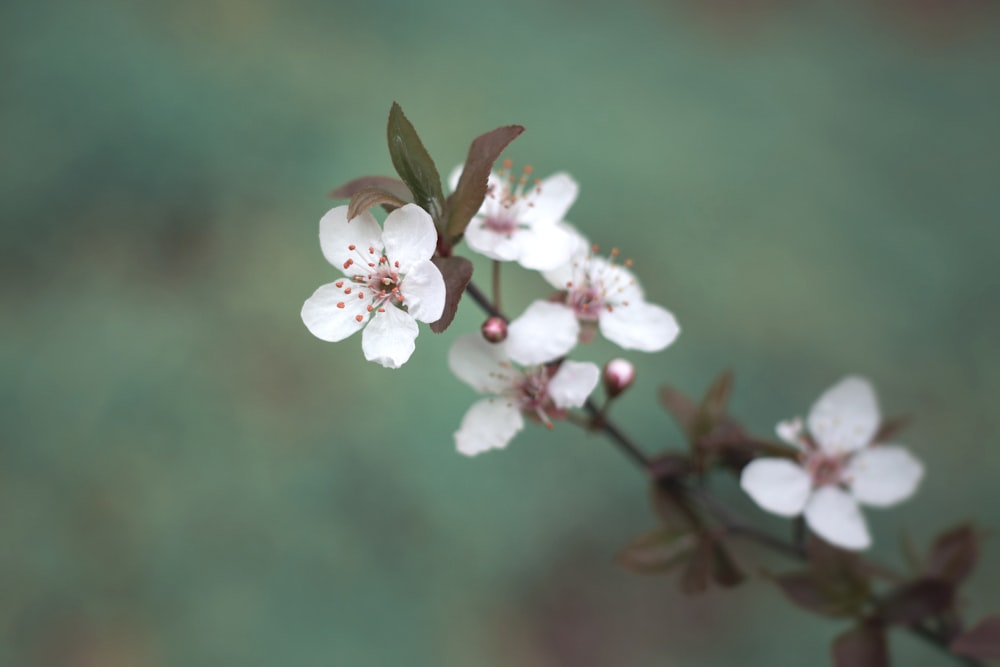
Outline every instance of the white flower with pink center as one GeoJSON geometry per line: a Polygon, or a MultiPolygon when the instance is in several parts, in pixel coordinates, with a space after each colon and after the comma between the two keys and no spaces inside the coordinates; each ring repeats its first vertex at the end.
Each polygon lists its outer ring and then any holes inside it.
{"type": "Polygon", "coordinates": [[[366,211],[348,221],[348,206],[331,209],[320,221],[320,242],[324,257],[344,274],[343,278],[320,287],[302,306],[301,318],[311,333],[322,340],[333,342],[343,340],[364,327],[362,347],[366,359],[388,368],[399,368],[413,353],[418,332],[417,320],[429,323],[437,320],[442,316],[445,299],[445,284],[441,272],[430,260],[436,250],[437,232],[428,213],[412,203],[388,213],[382,230],[372,214],[366,211]]]}
{"type": "MultiPolygon", "coordinates": [[[[543,180],[530,180],[531,168],[526,166],[523,175],[516,179],[511,171],[512,164],[508,159],[501,170],[490,173],[485,201],[465,231],[465,241],[475,251],[497,261],[515,261],[525,268],[539,271],[553,269],[567,261],[575,246],[573,235],[562,223],[564,216],[577,197],[579,186],[567,173],[559,172],[543,180]]],[[[461,165],[451,173],[449,181],[452,191],[456,188],[462,172],[461,165]]]]}
{"type": "Polygon", "coordinates": [[[618,251],[613,249],[609,258],[597,256],[584,238],[573,230],[577,240],[572,260],[554,270],[543,273],[549,283],[561,291],[561,303],[573,312],[582,325],[582,337],[585,342],[593,336],[594,328],[598,328],[604,337],[625,349],[647,352],[658,352],[671,344],[680,332],[679,325],[672,314],[661,306],[645,302],[644,294],[636,278],[627,267],[632,264],[627,259],[624,267],[616,262],[618,251]]]}
{"type": "Polygon", "coordinates": [[[565,418],[568,408],[581,407],[598,383],[600,372],[594,363],[567,361],[546,365],[550,361],[566,354],[575,342],[574,320],[553,304],[538,302],[510,325],[508,337],[504,342],[490,343],[479,334],[466,335],[456,339],[449,352],[449,366],[456,376],[487,397],[477,402],[467,411],[455,436],[458,452],[470,456],[492,449],[504,448],[524,426],[524,416],[552,428],[552,421],[565,418]],[[534,350],[526,355],[522,352],[530,347],[529,340],[537,340],[540,330],[551,334],[540,341],[542,351],[534,350]]]}
{"type": "Polygon", "coordinates": [[[870,546],[872,540],[858,503],[878,507],[887,507],[904,501],[914,493],[924,473],[923,465],[901,445],[872,443],[882,420],[872,385],[864,378],[849,376],[825,392],[811,408],[805,429],[800,418],[779,423],[776,430],[779,437],[801,450],[797,462],[782,458],[758,458],[743,468],[740,482],[742,487],[760,507],[772,513],[790,517],[803,514],[810,529],[831,544],[848,550],[861,550],[870,546]]]}

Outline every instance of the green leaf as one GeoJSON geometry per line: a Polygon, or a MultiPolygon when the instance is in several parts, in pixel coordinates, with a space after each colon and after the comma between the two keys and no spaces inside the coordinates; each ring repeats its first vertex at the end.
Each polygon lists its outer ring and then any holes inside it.
{"type": "Polygon", "coordinates": [[[1000,615],[993,615],[983,619],[974,627],[956,638],[950,645],[951,651],[956,654],[982,660],[1000,659],[1000,615]]]}
{"type": "Polygon", "coordinates": [[[375,206],[381,205],[387,210],[391,210],[405,205],[408,203],[400,199],[389,192],[375,187],[371,187],[356,191],[350,198],[347,217],[350,221],[361,212],[369,209],[375,206]]]}
{"type": "Polygon", "coordinates": [[[922,579],[897,588],[879,603],[878,616],[888,624],[910,624],[941,613],[951,606],[953,599],[953,586],[943,581],[930,579],[922,579]]]}
{"type": "Polygon", "coordinates": [[[524,131],[524,127],[517,125],[501,127],[481,135],[472,141],[456,190],[447,199],[447,219],[446,234],[453,241],[461,237],[473,216],[479,211],[487,192],[488,177],[494,163],[509,143],[524,131]]]}
{"type": "Polygon", "coordinates": [[[624,547],[616,557],[616,562],[625,569],[638,574],[659,574],[667,572],[686,562],[694,547],[692,534],[660,528],[640,535],[624,547]]]}
{"type": "Polygon", "coordinates": [[[456,315],[459,303],[466,288],[471,279],[473,272],[473,264],[467,258],[456,256],[445,257],[436,256],[431,259],[441,272],[445,282],[446,294],[444,310],[440,319],[430,324],[431,330],[435,333],[441,333],[448,328],[456,315]]]}
{"type": "Polygon", "coordinates": [[[886,667],[890,666],[888,647],[884,629],[879,624],[871,622],[864,622],[854,627],[836,638],[832,646],[832,654],[835,667],[886,667]]]}
{"type": "Polygon", "coordinates": [[[444,198],[439,174],[435,165],[413,126],[405,116],[399,104],[394,102],[390,110],[387,127],[387,138],[390,157],[399,176],[413,194],[414,202],[429,212],[440,230],[441,217],[444,210],[444,198]]]}
{"type": "Polygon", "coordinates": [[[971,523],[964,523],[943,533],[936,538],[930,549],[926,569],[927,574],[956,584],[966,579],[972,571],[978,559],[980,537],[971,523]]]}
{"type": "Polygon", "coordinates": [[[356,193],[362,190],[370,188],[379,188],[408,203],[413,203],[413,195],[403,182],[397,178],[386,176],[365,176],[353,180],[329,192],[328,197],[336,199],[349,199],[356,193]]]}

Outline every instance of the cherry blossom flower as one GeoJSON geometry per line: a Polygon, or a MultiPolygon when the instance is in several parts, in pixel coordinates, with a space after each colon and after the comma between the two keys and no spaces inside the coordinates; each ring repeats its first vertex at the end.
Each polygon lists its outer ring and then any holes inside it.
{"type": "Polygon", "coordinates": [[[487,397],[477,402],[467,411],[455,436],[458,451],[469,457],[491,449],[504,448],[524,426],[524,416],[552,428],[553,420],[565,418],[568,408],[581,407],[598,383],[600,372],[594,363],[567,361],[546,365],[548,361],[564,356],[576,342],[575,320],[553,304],[537,302],[509,326],[508,337],[504,342],[492,343],[476,333],[456,338],[449,352],[449,366],[456,376],[487,397]],[[536,350],[530,346],[534,339],[536,350]]]}
{"type": "Polygon", "coordinates": [[[831,544],[848,550],[861,550],[870,546],[872,541],[858,503],[878,507],[887,507],[904,501],[914,493],[924,473],[923,465],[902,446],[872,442],[882,421],[872,385],[864,377],[848,376],[825,392],[812,407],[805,428],[800,418],[779,423],[776,430],[779,437],[800,450],[797,462],[782,458],[759,458],[746,465],[741,476],[741,486],[759,506],[772,513],[789,517],[803,514],[810,529],[831,544]]]}
{"type": "Polygon", "coordinates": [[[366,211],[348,221],[348,206],[331,209],[320,221],[320,243],[325,259],[345,274],[343,278],[318,288],[302,307],[301,316],[310,333],[323,340],[333,342],[343,340],[364,327],[362,347],[366,359],[388,368],[398,368],[408,360],[414,350],[418,329],[416,320],[429,323],[441,318],[445,300],[445,285],[441,272],[430,260],[436,249],[437,233],[430,215],[412,203],[388,213],[382,230],[373,215],[366,211]]]}
{"type": "MultiPolygon", "coordinates": [[[[490,173],[486,197],[480,209],[465,231],[465,239],[473,250],[492,259],[502,261],[515,261],[525,268],[538,271],[553,269],[567,261],[575,246],[571,232],[560,223],[578,195],[578,184],[567,173],[559,172],[543,180],[536,180],[529,184],[530,167],[526,167],[522,176],[516,180],[511,171],[512,162],[504,161],[504,168],[490,173]]],[[[449,181],[452,191],[456,188],[462,172],[461,165],[450,174],[449,181]]]]}
{"type": "Polygon", "coordinates": [[[627,260],[624,267],[616,262],[617,249],[612,250],[610,259],[594,255],[595,249],[579,233],[565,225],[577,238],[572,259],[555,270],[543,272],[545,279],[560,291],[560,302],[576,316],[583,326],[583,341],[593,336],[594,328],[598,328],[604,337],[623,348],[648,352],[658,352],[671,344],[681,331],[673,314],[660,306],[646,302],[641,287],[632,272],[627,267],[632,263],[627,260]]]}

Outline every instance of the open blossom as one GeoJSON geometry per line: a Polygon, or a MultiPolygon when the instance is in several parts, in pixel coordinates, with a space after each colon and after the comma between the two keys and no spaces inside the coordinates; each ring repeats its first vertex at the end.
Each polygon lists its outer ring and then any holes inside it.
{"type": "MultiPolygon", "coordinates": [[[[550,270],[567,261],[575,246],[573,236],[561,223],[564,216],[577,197],[578,185],[567,173],[559,172],[545,179],[529,182],[530,168],[526,168],[522,177],[516,180],[510,172],[511,162],[506,160],[503,169],[490,173],[486,197],[480,209],[465,231],[465,240],[473,250],[492,259],[502,261],[515,261],[525,268],[533,270],[550,270]]],[[[452,190],[456,188],[462,172],[461,166],[450,174],[449,182],[452,190]]]]}
{"type": "Polygon", "coordinates": [[[334,342],[342,340],[363,328],[362,347],[366,359],[388,368],[397,368],[407,361],[414,350],[418,329],[416,320],[431,323],[442,317],[445,300],[445,284],[441,272],[430,260],[436,249],[437,233],[429,214],[413,203],[390,212],[382,230],[375,218],[367,210],[349,221],[347,217],[348,206],[331,209],[320,221],[320,245],[325,258],[343,273],[343,278],[322,286],[304,303],[301,313],[303,321],[312,334],[323,340],[334,342]]]}
{"type": "Polygon", "coordinates": [[[575,333],[568,337],[564,333],[541,343],[542,351],[534,350],[524,357],[523,351],[529,348],[529,341],[550,322],[553,328],[566,330],[565,314],[540,301],[510,325],[508,338],[504,342],[490,343],[477,333],[456,338],[449,352],[449,366],[456,376],[487,397],[474,404],[465,415],[455,436],[458,451],[469,457],[491,449],[504,448],[524,424],[524,416],[550,426],[553,420],[565,417],[567,408],[581,407],[598,383],[600,372],[595,363],[564,361],[557,366],[546,366],[545,362],[565,355],[575,342],[575,333]]]}
{"type": "Polygon", "coordinates": [[[592,248],[582,236],[572,230],[577,240],[573,256],[570,261],[556,269],[542,274],[549,283],[561,291],[561,303],[575,315],[584,327],[584,338],[593,335],[593,327],[597,327],[604,337],[623,348],[649,352],[657,352],[669,346],[678,336],[680,329],[675,317],[663,307],[645,301],[644,294],[636,278],[630,270],[614,261],[618,250],[613,250],[610,259],[595,255],[592,248]]]}
{"type": "Polygon", "coordinates": [[[858,503],[879,507],[887,507],[904,501],[914,493],[923,475],[923,465],[902,446],[872,443],[882,420],[871,383],[861,377],[849,376],[826,391],[811,408],[805,430],[801,418],[778,423],[777,430],[779,437],[801,450],[797,462],[781,458],[759,458],[746,465],[741,476],[741,486],[762,509],[784,516],[803,514],[810,529],[828,542],[845,549],[858,550],[869,547],[872,542],[858,503]]]}

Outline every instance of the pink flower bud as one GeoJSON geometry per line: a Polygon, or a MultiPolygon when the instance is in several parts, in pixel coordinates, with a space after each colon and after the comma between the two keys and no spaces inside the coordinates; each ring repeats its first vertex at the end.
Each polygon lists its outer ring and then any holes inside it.
{"type": "Polygon", "coordinates": [[[489,317],[483,324],[481,328],[481,333],[486,340],[492,343],[498,343],[503,341],[507,338],[508,328],[506,321],[499,317],[489,317]]]}
{"type": "Polygon", "coordinates": [[[603,373],[603,379],[604,385],[609,397],[616,397],[624,391],[634,382],[636,374],[634,365],[630,362],[621,358],[611,359],[605,366],[603,373]]]}

